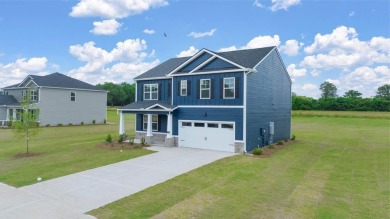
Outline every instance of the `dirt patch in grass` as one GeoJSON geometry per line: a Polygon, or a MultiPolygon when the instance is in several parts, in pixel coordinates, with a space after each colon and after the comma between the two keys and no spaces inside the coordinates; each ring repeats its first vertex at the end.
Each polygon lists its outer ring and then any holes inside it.
{"type": "Polygon", "coordinates": [[[131,144],[127,142],[121,142],[123,143],[115,142],[110,143],[104,142],[99,144],[98,143],[97,147],[102,148],[115,150],[132,149],[140,149],[146,147],[150,146],[149,145],[135,144],[131,144]]]}
{"type": "Polygon", "coordinates": [[[41,153],[21,153],[17,154],[13,157],[17,159],[23,158],[26,158],[33,157],[41,155],[41,153]]]}
{"type": "Polygon", "coordinates": [[[253,155],[254,157],[265,158],[271,157],[273,153],[274,153],[279,150],[284,148],[291,144],[291,143],[295,141],[289,140],[286,141],[288,142],[284,141],[283,140],[283,144],[281,145],[276,144],[265,146],[261,148],[263,151],[262,155],[253,155]]]}

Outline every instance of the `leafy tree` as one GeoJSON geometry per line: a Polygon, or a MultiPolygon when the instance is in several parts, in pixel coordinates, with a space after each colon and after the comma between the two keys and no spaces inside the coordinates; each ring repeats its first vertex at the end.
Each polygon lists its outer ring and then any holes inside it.
{"type": "Polygon", "coordinates": [[[125,93],[126,94],[126,98],[124,102],[121,104],[123,105],[131,103],[135,101],[135,83],[131,84],[124,82],[120,84],[120,85],[125,93]]]}
{"type": "Polygon", "coordinates": [[[377,89],[377,93],[376,97],[378,98],[387,99],[385,100],[390,100],[390,84],[386,84],[382,86],[377,89]]]}
{"type": "Polygon", "coordinates": [[[26,140],[26,152],[28,155],[29,151],[29,138],[32,137],[36,136],[39,132],[39,124],[38,122],[39,110],[36,106],[35,102],[32,101],[30,91],[27,91],[25,95],[21,98],[20,103],[22,108],[20,112],[18,112],[18,118],[20,118],[20,120],[12,120],[12,124],[14,135],[19,138],[25,138],[26,140]]]}
{"type": "Polygon", "coordinates": [[[336,98],[337,96],[337,87],[333,84],[329,82],[325,82],[320,85],[320,89],[322,93],[321,96],[323,98],[336,98]]]}
{"type": "Polygon", "coordinates": [[[354,90],[350,90],[346,92],[345,91],[344,97],[349,98],[361,98],[362,94],[362,93],[359,92],[354,90]]]}
{"type": "Polygon", "coordinates": [[[106,82],[103,84],[98,84],[97,86],[106,90],[110,92],[108,93],[107,98],[107,105],[114,106],[121,106],[134,102],[135,88],[135,84],[129,84],[125,82],[124,82],[120,84],[115,84],[111,82],[106,82]]]}

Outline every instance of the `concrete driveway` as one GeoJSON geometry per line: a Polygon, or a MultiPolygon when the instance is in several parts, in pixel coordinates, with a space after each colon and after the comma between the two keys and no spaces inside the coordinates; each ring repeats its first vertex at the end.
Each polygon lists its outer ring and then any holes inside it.
{"type": "Polygon", "coordinates": [[[19,188],[14,188],[0,183],[0,218],[52,218],[95,218],[84,213],[140,191],[197,168],[225,157],[233,156],[234,153],[186,148],[171,148],[154,146],[149,148],[158,152],[153,154],[73,174],[19,188]]]}

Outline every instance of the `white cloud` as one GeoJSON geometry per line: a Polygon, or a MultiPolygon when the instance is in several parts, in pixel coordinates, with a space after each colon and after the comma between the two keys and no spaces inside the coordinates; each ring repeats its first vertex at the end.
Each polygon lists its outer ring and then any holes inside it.
{"type": "Polygon", "coordinates": [[[316,69],[314,69],[311,71],[311,75],[314,77],[315,77],[319,76],[321,72],[316,69]]]}
{"type": "Polygon", "coordinates": [[[236,46],[229,46],[231,47],[227,47],[219,49],[218,52],[223,52],[234,51],[238,49],[236,46]]]}
{"type": "Polygon", "coordinates": [[[315,35],[314,43],[304,48],[304,51],[310,55],[305,57],[300,64],[301,66],[309,68],[323,68],[328,69],[341,68],[346,69],[353,67],[383,63],[390,63],[390,38],[378,37],[374,37],[368,41],[362,41],[357,38],[358,34],[354,28],[350,27],[340,26],[333,30],[331,34],[327,34],[323,35],[319,34],[315,35]]]}
{"type": "Polygon", "coordinates": [[[122,24],[118,22],[114,19],[110,19],[108,20],[104,20],[100,22],[93,22],[94,28],[95,29],[90,30],[90,32],[96,35],[113,35],[117,33],[122,25],[122,24]]]}
{"type": "Polygon", "coordinates": [[[290,56],[294,56],[298,55],[299,51],[299,50],[304,44],[300,42],[296,41],[298,40],[290,39],[292,40],[287,40],[284,45],[281,46],[280,49],[282,52],[290,56]]]}
{"type": "Polygon", "coordinates": [[[155,33],[155,30],[149,29],[145,29],[143,32],[147,34],[151,35],[155,33]]]}
{"type": "Polygon", "coordinates": [[[187,35],[190,37],[197,38],[201,38],[207,36],[213,36],[216,30],[216,28],[213,29],[207,32],[192,32],[187,35]]]}
{"type": "Polygon", "coordinates": [[[81,1],[72,7],[72,11],[70,12],[70,16],[77,17],[91,17],[114,18],[124,18],[132,15],[139,14],[150,9],[151,8],[164,6],[168,5],[168,0],[79,0],[81,1]]]}
{"type": "Polygon", "coordinates": [[[302,77],[306,75],[307,71],[308,70],[304,68],[300,69],[297,69],[295,64],[290,64],[287,68],[288,74],[289,72],[290,77],[294,78],[298,77],[302,77]]]}
{"type": "Polygon", "coordinates": [[[197,53],[199,50],[194,47],[195,46],[190,46],[188,50],[181,51],[176,57],[184,57],[191,56],[197,53]]]}
{"type": "Polygon", "coordinates": [[[129,82],[136,76],[154,67],[160,63],[158,59],[150,61],[145,60],[155,53],[153,51],[149,54],[144,51],[148,48],[145,40],[137,39],[128,39],[122,42],[118,42],[115,47],[111,51],[107,51],[101,48],[95,46],[94,42],[88,42],[81,45],[73,45],[69,47],[69,52],[79,60],[87,63],[86,64],[76,69],[69,70],[69,76],[94,84],[110,81],[116,83],[125,81],[129,82]]]}
{"type": "Polygon", "coordinates": [[[306,83],[302,86],[302,90],[305,91],[313,91],[318,89],[317,85],[310,83],[306,83]]]}
{"type": "Polygon", "coordinates": [[[296,93],[297,95],[301,96],[305,96],[315,98],[319,98],[321,94],[319,88],[316,84],[310,83],[305,83],[302,85],[293,83],[292,87],[292,91],[296,93]]]}
{"type": "Polygon", "coordinates": [[[264,8],[265,6],[262,4],[257,0],[253,2],[253,5],[260,8],[264,8]]]}
{"type": "Polygon", "coordinates": [[[335,80],[331,79],[327,79],[324,81],[334,84],[335,86],[339,86],[340,85],[340,81],[336,79],[335,80]]]}
{"type": "Polygon", "coordinates": [[[281,10],[285,10],[287,11],[289,7],[300,4],[301,0],[271,0],[272,4],[271,8],[270,6],[271,11],[275,12],[276,11],[281,10]]]}
{"type": "Polygon", "coordinates": [[[350,17],[355,16],[355,11],[350,11],[349,14],[350,17]]]}
{"type": "Polygon", "coordinates": [[[235,47],[237,46],[232,46],[219,49],[218,52],[235,51],[233,50],[244,49],[249,49],[266,47],[273,46],[279,46],[281,42],[280,43],[280,39],[278,35],[274,35],[273,37],[271,36],[259,36],[255,37],[249,41],[246,45],[239,48],[235,47]]]}
{"type": "Polygon", "coordinates": [[[45,57],[35,57],[28,59],[24,58],[18,59],[14,62],[6,64],[0,63],[0,78],[3,80],[0,80],[0,88],[14,84],[19,83],[29,74],[40,75],[46,74],[46,71],[48,59],[45,57]]]}

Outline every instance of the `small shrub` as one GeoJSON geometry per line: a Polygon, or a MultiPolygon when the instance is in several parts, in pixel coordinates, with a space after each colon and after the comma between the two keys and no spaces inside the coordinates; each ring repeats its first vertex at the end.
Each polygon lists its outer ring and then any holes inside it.
{"type": "Polygon", "coordinates": [[[278,140],[277,145],[283,145],[283,141],[279,141],[278,140]]]}
{"type": "Polygon", "coordinates": [[[292,135],[291,140],[295,141],[296,140],[296,136],[294,135],[292,135]]]}
{"type": "Polygon", "coordinates": [[[104,120],[104,124],[108,123],[107,122],[105,118],[104,120]]]}
{"type": "Polygon", "coordinates": [[[80,125],[84,125],[84,123],[85,122],[81,121],[80,125]]]}
{"type": "Polygon", "coordinates": [[[96,124],[96,120],[94,120],[96,119],[92,120],[92,124],[96,124]]]}
{"type": "Polygon", "coordinates": [[[129,141],[130,146],[131,145],[134,145],[134,138],[131,138],[129,141]]]}
{"type": "Polygon", "coordinates": [[[72,126],[73,126],[73,123],[70,123],[67,125],[72,126]]]}
{"type": "Polygon", "coordinates": [[[284,142],[288,142],[288,139],[285,139],[284,142]]]}
{"type": "Polygon", "coordinates": [[[112,138],[111,134],[108,134],[106,138],[105,139],[106,142],[108,143],[112,143],[112,138]]]}
{"type": "Polygon", "coordinates": [[[142,145],[146,145],[146,141],[145,137],[142,137],[140,140],[140,141],[142,145]]]}
{"type": "Polygon", "coordinates": [[[256,149],[253,149],[252,153],[255,155],[262,155],[263,154],[263,150],[259,148],[254,148],[256,149]]]}
{"type": "Polygon", "coordinates": [[[274,145],[272,144],[268,146],[268,148],[273,149],[274,149],[274,145]]]}
{"type": "Polygon", "coordinates": [[[127,136],[126,134],[121,134],[120,136],[119,134],[118,142],[121,143],[126,140],[127,136]]]}
{"type": "Polygon", "coordinates": [[[44,126],[49,127],[50,127],[50,124],[47,124],[44,126]]]}
{"type": "Polygon", "coordinates": [[[63,126],[63,124],[62,123],[58,123],[57,126],[63,126]]]}

